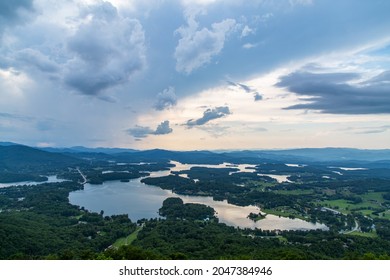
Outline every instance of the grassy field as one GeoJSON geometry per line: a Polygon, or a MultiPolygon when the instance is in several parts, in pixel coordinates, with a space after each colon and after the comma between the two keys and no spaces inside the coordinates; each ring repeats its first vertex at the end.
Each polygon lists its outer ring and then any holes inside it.
{"type": "Polygon", "coordinates": [[[348,214],[351,212],[350,209],[351,205],[355,205],[343,199],[339,199],[337,200],[325,200],[320,202],[319,205],[321,206],[325,206],[334,209],[343,213],[344,214],[348,214]]]}
{"type": "Polygon", "coordinates": [[[114,242],[113,247],[118,248],[121,246],[126,245],[130,245],[133,241],[137,239],[138,234],[142,228],[142,226],[138,227],[137,228],[133,233],[132,233],[126,237],[121,238],[115,241],[115,244],[114,242]]]}
{"type": "MultiPolygon", "coordinates": [[[[370,192],[359,196],[362,198],[362,202],[358,203],[353,203],[350,201],[344,199],[332,200],[325,200],[319,203],[320,206],[326,206],[339,211],[344,214],[348,214],[354,210],[359,212],[367,216],[372,215],[373,212],[380,210],[386,210],[381,204],[385,201],[382,196],[383,193],[374,192],[370,192]]],[[[386,218],[388,217],[383,217],[386,218]]]]}
{"type": "Polygon", "coordinates": [[[287,218],[292,215],[293,216],[296,218],[304,220],[306,220],[306,218],[301,215],[303,214],[301,214],[295,210],[289,207],[276,207],[278,208],[268,209],[261,209],[261,211],[267,214],[271,214],[276,216],[287,217],[287,218]]]}

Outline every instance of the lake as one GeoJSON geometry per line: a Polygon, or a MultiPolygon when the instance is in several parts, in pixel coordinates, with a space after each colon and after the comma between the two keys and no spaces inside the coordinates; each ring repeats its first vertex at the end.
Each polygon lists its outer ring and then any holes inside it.
{"type": "MultiPolygon", "coordinates": [[[[104,215],[127,214],[132,221],[136,221],[143,218],[147,219],[160,217],[157,210],[162,207],[162,202],[169,197],[179,197],[186,203],[199,203],[207,205],[214,208],[217,213],[220,222],[236,227],[247,228],[260,228],[264,230],[301,230],[320,229],[327,230],[328,228],[322,224],[314,224],[298,219],[290,219],[268,214],[265,219],[255,222],[246,217],[252,212],[257,213],[261,210],[255,206],[242,207],[227,203],[227,201],[214,201],[212,197],[178,195],[168,190],[164,190],[156,186],[151,186],[140,182],[140,178],[128,182],[112,181],[105,182],[100,185],[85,184],[84,189],[70,193],[69,199],[72,204],[81,206],[91,211],[97,212],[104,211],[104,215]]],[[[169,175],[171,171],[161,171],[157,172],[153,172],[150,176],[157,177],[169,175]]],[[[181,165],[179,168],[177,165],[170,170],[179,171],[188,169],[189,165],[181,165]]],[[[215,164],[206,166],[216,168],[215,164]]],[[[224,164],[217,167],[227,167],[224,164]]],[[[190,165],[193,166],[201,166],[199,165],[190,165]]],[[[241,166],[236,168],[242,169],[241,166]]]]}
{"type": "Polygon", "coordinates": [[[22,182],[4,183],[0,183],[0,188],[2,188],[14,186],[33,185],[36,185],[46,183],[52,183],[61,182],[65,181],[65,180],[57,178],[56,174],[51,176],[47,176],[48,180],[43,182],[26,181],[22,182]]]}

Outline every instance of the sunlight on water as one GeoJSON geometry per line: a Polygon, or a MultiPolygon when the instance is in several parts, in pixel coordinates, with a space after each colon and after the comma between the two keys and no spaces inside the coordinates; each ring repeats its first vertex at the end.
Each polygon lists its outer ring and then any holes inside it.
{"type": "MultiPolygon", "coordinates": [[[[124,214],[128,214],[130,219],[134,221],[144,218],[159,218],[158,209],[162,206],[162,202],[169,197],[179,197],[186,203],[200,203],[210,206],[214,208],[220,221],[228,225],[244,228],[259,228],[267,230],[279,229],[282,230],[294,230],[301,229],[305,230],[314,229],[327,229],[326,225],[310,223],[299,219],[290,219],[268,214],[265,219],[255,222],[246,217],[251,213],[259,213],[260,209],[255,206],[249,206],[243,207],[230,204],[226,201],[214,201],[212,197],[202,196],[192,196],[178,195],[168,190],[164,190],[155,186],[151,186],[141,183],[141,179],[137,178],[124,183],[119,181],[111,181],[98,185],[85,184],[84,189],[70,193],[69,198],[71,203],[77,205],[82,206],[89,210],[96,212],[104,211],[105,215],[124,214]]],[[[170,169],[173,171],[187,170],[193,166],[211,167],[215,168],[217,165],[192,165],[173,162],[176,166],[170,169]]],[[[170,175],[170,171],[164,171],[152,172],[150,177],[158,177],[170,175]]],[[[232,167],[225,164],[218,165],[218,167],[232,167]]],[[[247,167],[250,165],[242,165],[239,169],[247,167]]]]}

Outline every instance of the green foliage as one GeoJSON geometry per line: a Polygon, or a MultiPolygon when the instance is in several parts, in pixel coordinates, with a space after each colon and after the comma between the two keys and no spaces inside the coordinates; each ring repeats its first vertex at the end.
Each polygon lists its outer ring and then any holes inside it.
{"type": "Polygon", "coordinates": [[[145,250],[141,248],[130,245],[125,245],[118,248],[111,248],[107,250],[103,253],[98,256],[97,259],[103,259],[124,260],[145,260],[160,259],[163,257],[159,255],[152,252],[148,250],[145,250]]]}
{"type": "Polygon", "coordinates": [[[10,146],[0,146],[0,169],[6,169],[7,171],[20,173],[18,172],[23,171],[25,173],[36,174],[42,171],[46,172],[66,168],[70,166],[74,166],[78,164],[82,164],[84,161],[77,159],[67,155],[56,153],[52,153],[43,151],[25,146],[19,145],[12,145],[10,146]]]}
{"type": "Polygon", "coordinates": [[[32,174],[18,173],[5,171],[1,172],[0,170],[0,183],[8,183],[19,182],[28,181],[43,182],[48,180],[48,178],[44,176],[41,176],[32,174]]]}
{"type": "MultiPolygon", "coordinates": [[[[89,161],[81,160],[86,154],[72,156],[56,153],[50,153],[22,146],[0,147],[0,181],[6,182],[32,180],[46,180],[38,174],[56,174],[73,182],[5,188],[0,189],[0,259],[389,259],[390,249],[390,221],[388,216],[390,193],[389,169],[383,163],[380,168],[355,171],[343,170],[343,175],[337,174],[327,166],[343,166],[328,163],[295,167],[288,166],[274,158],[268,162],[249,152],[247,158],[237,155],[233,158],[227,154],[216,155],[208,152],[173,152],[158,150],[111,155],[88,153],[89,161]],[[143,182],[173,191],[178,194],[211,196],[217,200],[227,199],[231,203],[242,206],[255,205],[274,213],[282,213],[316,222],[326,223],[330,231],[300,231],[280,232],[232,228],[217,222],[212,208],[204,205],[185,203],[179,198],[170,198],[164,201],[159,213],[167,219],[144,220],[138,228],[124,215],[104,217],[104,213],[92,213],[70,204],[68,198],[69,192],[79,190],[84,186],[74,182],[83,181],[78,170],[82,170],[90,183],[100,183],[110,180],[129,180],[147,175],[149,171],[168,170],[170,158],[189,163],[216,163],[229,162],[258,164],[253,173],[240,172],[235,168],[213,168],[197,167],[160,178],[144,178],[143,182]],[[296,183],[280,183],[267,176],[259,176],[257,173],[287,175],[296,183]],[[137,163],[148,160],[155,163],[118,165],[113,161],[128,163],[137,163]],[[341,213],[322,209],[323,206],[338,209],[341,213]],[[357,226],[361,231],[348,232],[357,226]],[[179,177],[186,173],[190,179],[179,177]]],[[[252,213],[249,218],[258,219],[259,215],[252,213]]]]}
{"type": "Polygon", "coordinates": [[[93,259],[100,252],[112,244],[119,238],[127,235],[135,230],[136,226],[129,220],[127,215],[119,215],[108,217],[104,217],[98,214],[80,210],[77,206],[71,205],[68,200],[69,192],[79,189],[83,186],[70,182],[62,182],[64,183],[47,184],[6,188],[0,189],[0,207],[1,211],[0,216],[0,259],[93,259]]]}
{"type": "Polygon", "coordinates": [[[384,240],[354,236],[344,236],[334,232],[314,231],[294,231],[282,233],[282,238],[257,230],[240,230],[221,224],[213,222],[200,222],[185,220],[150,220],[145,225],[133,244],[163,256],[173,259],[178,256],[190,259],[363,259],[368,257],[375,258],[389,258],[390,242],[384,240]]]}
{"type": "Polygon", "coordinates": [[[214,213],[215,213],[214,209],[208,206],[201,204],[188,203],[184,204],[181,198],[174,197],[164,200],[163,205],[159,210],[160,215],[169,219],[175,219],[198,220],[202,220],[214,218],[214,213]]]}

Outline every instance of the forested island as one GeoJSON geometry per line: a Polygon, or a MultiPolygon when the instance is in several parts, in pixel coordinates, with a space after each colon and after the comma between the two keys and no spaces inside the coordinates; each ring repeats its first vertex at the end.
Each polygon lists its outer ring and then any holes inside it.
{"type": "Polygon", "coordinates": [[[390,259],[390,162],[385,151],[379,155],[361,158],[353,157],[346,159],[336,158],[340,150],[335,150],[332,156],[328,150],[322,160],[310,158],[306,150],[299,155],[286,152],[283,156],[277,152],[251,151],[224,153],[198,152],[178,152],[158,150],[105,153],[90,150],[81,152],[47,151],[19,145],[0,146],[0,183],[16,182],[14,186],[0,187],[0,259],[390,259]],[[158,218],[130,220],[127,214],[107,215],[102,211],[94,212],[69,202],[69,194],[83,189],[85,183],[96,184],[116,180],[125,182],[136,178],[153,187],[172,191],[177,195],[206,196],[240,206],[257,205],[263,213],[252,213],[247,219],[258,220],[270,215],[321,223],[327,226],[327,230],[267,230],[259,228],[240,228],[220,223],[217,212],[212,207],[200,204],[185,203],[179,198],[167,198],[161,205],[158,218]],[[196,165],[206,164],[179,171],[168,171],[175,165],[174,161],[196,165]],[[46,182],[47,176],[55,175],[65,181],[52,183],[46,182]],[[169,174],[164,176],[150,177],[151,172],[166,170],[169,174]],[[239,163],[251,165],[244,170],[238,168],[239,163]],[[34,181],[40,184],[16,184],[25,181],[34,181]],[[212,167],[223,163],[230,163],[224,167],[212,167]],[[282,182],[276,176],[286,177],[282,182]]]}

